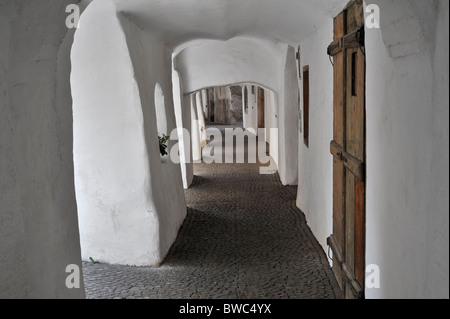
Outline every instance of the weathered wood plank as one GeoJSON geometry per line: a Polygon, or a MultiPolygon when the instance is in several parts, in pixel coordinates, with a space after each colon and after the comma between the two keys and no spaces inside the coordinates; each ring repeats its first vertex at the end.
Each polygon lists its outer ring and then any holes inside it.
{"type": "Polygon", "coordinates": [[[355,203],[354,194],[355,196],[354,187],[354,176],[347,171],[346,174],[345,200],[345,249],[344,251],[346,264],[348,265],[351,271],[354,271],[354,235],[355,215],[354,217],[355,209],[355,203]]]}
{"type": "Polygon", "coordinates": [[[355,275],[356,279],[362,287],[364,287],[365,281],[365,246],[366,242],[365,233],[366,224],[365,219],[365,187],[364,182],[355,177],[355,205],[354,203],[355,211],[355,267],[355,275]]]}
{"type": "Polygon", "coordinates": [[[342,52],[334,57],[334,113],[333,117],[334,125],[334,134],[333,138],[339,145],[344,146],[345,144],[345,129],[344,131],[345,123],[345,91],[344,82],[345,74],[344,70],[346,61],[342,52]]]}
{"type": "Polygon", "coordinates": [[[345,17],[346,13],[347,12],[343,11],[335,18],[334,19],[334,40],[338,39],[344,36],[346,31],[345,29],[346,25],[345,17]]]}
{"type": "Polygon", "coordinates": [[[361,0],[354,0],[348,4],[347,10],[346,33],[348,34],[358,29],[362,26],[364,25],[364,20],[363,1],[361,0]]]}
{"type": "Polygon", "coordinates": [[[363,30],[364,20],[363,4],[362,0],[353,0],[348,5],[345,10],[334,19],[334,40],[328,48],[328,54],[332,55],[334,60],[334,71],[333,140],[330,145],[330,151],[333,156],[333,235],[329,238],[332,243],[333,255],[343,259],[337,263],[334,259],[333,270],[344,293],[347,298],[359,298],[363,296],[365,270],[365,71],[364,34],[363,30]]]}
{"type": "Polygon", "coordinates": [[[343,48],[343,43],[342,38],[338,38],[340,39],[335,40],[328,46],[327,51],[328,55],[333,56],[337,55],[338,53],[342,52],[343,48]]]}
{"type": "MultiPolygon", "coordinates": [[[[342,253],[345,248],[345,186],[345,169],[342,162],[335,155],[333,158],[333,237],[335,241],[336,250],[339,250],[339,254],[341,259],[339,263],[333,263],[333,270],[342,291],[345,291],[345,282],[340,264],[343,258],[342,253]]],[[[334,55],[334,104],[333,108],[334,126],[333,132],[334,140],[341,145],[345,145],[345,70],[345,65],[346,61],[344,53],[341,52],[334,55]]],[[[341,39],[345,34],[346,12],[344,11],[334,19],[334,39],[341,39]]]]}
{"type": "Polygon", "coordinates": [[[344,202],[345,189],[343,181],[345,180],[345,169],[341,161],[340,161],[335,158],[333,162],[333,196],[336,200],[333,200],[333,233],[335,236],[338,246],[341,251],[344,251],[345,245],[344,229],[345,225],[345,200],[344,202]]]}
{"type": "Polygon", "coordinates": [[[346,152],[343,153],[343,158],[344,166],[356,177],[361,181],[365,181],[365,166],[364,162],[356,158],[350,154],[346,152]]]}
{"type": "Polygon", "coordinates": [[[343,151],[343,147],[340,146],[337,142],[333,140],[330,144],[330,153],[337,159],[342,162],[345,168],[346,168],[355,176],[361,181],[365,181],[365,166],[363,162],[357,159],[348,153],[343,151]]]}
{"type": "Polygon", "coordinates": [[[364,68],[365,62],[363,53],[358,49],[349,49],[347,56],[347,73],[355,77],[349,76],[347,78],[346,107],[346,143],[345,151],[361,162],[364,162],[365,127],[365,84],[364,86],[365,79],[364,72],[360,70],[364,68]],[[353,85],[355,86],[354,90],[351,89],[353,85]],[[355,71],[352,67],[356,68],[355,71]]]}
{"type": "Polygon", "coordinates": [[[343,292],[345,288],[345,281],[343,277],[342,268],[343,259],[342,250],[337,241],[338,241],[333,234],[327,240],[328,245],[332,251],[333,256],[333,271],[340,287],[343,292]]]}
{"type": "Polygon", "coordinates": [[[364,41],[365,37],[364,28],[359,28],[361,29],[356,30],[342,38],[342,48],[349,49],[364,46],[364,41]]]}
{"type": "Polygon", "coordinates": [[[327,49],[328,55],[335,56],[346,49],[357,48],[364,46],[364,41],[365,35],[364,28],[361,28],[347,35],[335,40],[331,42],[327,49]]]}
{"type": "Polygon", "coordinates": [[[364,293],[363,289],[356,279],[352,270],[349,268],[347,263],[343,263],[342,266],[342,270],[345,277],[345,279],[348,283],[346,291],[346,297],[349,299],[360,299],[362,298],[364,293]]]}
{"type": "Polygon", "coordinates": [[[341,145],[339,145],[339,143],[334,140],[330,143],[330,152],[333,156],[339,158],[341,161],[342,159],[342,153],[343,149],[341,145]]]}

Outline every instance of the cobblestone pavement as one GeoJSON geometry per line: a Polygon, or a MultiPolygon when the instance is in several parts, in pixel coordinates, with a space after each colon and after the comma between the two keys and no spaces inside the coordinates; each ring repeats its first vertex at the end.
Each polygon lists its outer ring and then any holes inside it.
{"type": "Polygon", "coordinates": [[[295,205],[296,187],[283,187],[277,175],[260,175],[258,164],[196,164],[193,187],[186,191],[188,214],[177,239],[161,267],[137,267],[84,263],[83,268],[87,298],[111,299],[116,298],[186,299],[316,299],[341,298],[340,293],[324,252],[306,224],[304,216],[295,205]]]}

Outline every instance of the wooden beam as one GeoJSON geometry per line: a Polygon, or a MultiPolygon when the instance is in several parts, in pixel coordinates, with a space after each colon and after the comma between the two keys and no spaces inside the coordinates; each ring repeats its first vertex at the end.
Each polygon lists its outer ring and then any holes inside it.
{"type": "Polygon", "coordinates": [[[343,37],[343,46],[346,50],[347,49],[364,46],[365,35],[364,32],[364,27],[359,28],[361,29],[356,30],[349,34],[343,37]]]}
{"type": "Polygon", "coordinates": [[[364,163],[360,160],[350,154],[346,152],[343,152],[343,157],[344,165],[348,170],[352,172],[352,174],[356,177],[361,181],[365,181],[365,170],[364,163]]]}
{"type": "Polygon", "coordinates": [[[361,181],[365,181],[365,167],[364,162],[358,159],[352,155],[346,152],[344,152],[342,147],[337,142],[333,140],[330,144],[330,153],[334,156],[343,162],[345,167],[356,177],[361,181]]]}
{"type": "Polygon", "coordinates": [[[343,273],[350,285],[349,285],[353,294],[356,299],[362,299],[364,295],[363,289],[361,287],[356,279],[355,275],[353,273],[350,269],[346,264],[347,263],[343,263],[342,266],[343,273]]]}
{"type": "Polygon", "coordinates": [[[353,48],[358,47],[363,47],[365,39],[364,31],[364,27],[356,30],[351,33],[340,38],[336,39],[328,46],[327,51],[328,55],[333,56],[337,55],[340,52],[344,50],[353,48]]]}
{"type": "Polygon", "coordinates": [[[343,50],[343,47],[342,38],[340,38],[335,40],[328,46],[327,51],[328,55],[333,56],[337,55],[337,54],[343,50]]]}
{"type": "Polygon", "coordinates": [[[343,261],[343,256],[334,236],[335,235],[331,235],[327,240],[327,243],[328,245],[331,249],[333,253],[333,263],[335,263],[336,262],[339,267],[342,267],[343,261]]]}

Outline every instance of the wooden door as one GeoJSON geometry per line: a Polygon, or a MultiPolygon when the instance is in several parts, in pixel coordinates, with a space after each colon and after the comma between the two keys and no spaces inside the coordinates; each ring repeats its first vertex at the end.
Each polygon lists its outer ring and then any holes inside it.
{"type": "Polygon", "coordinates": [[[334,135],[331,144],[331,152],[333,156],[333,233],[328,239],[328,243],[333,252],[333,270],[345,297],[350,298],[364,298],[365,274],[365,160],[366,156],[365,133],[365,68],[366,70],[364,39],[364,16],[362,0],[355,0],[350,2],[346,9],[334,19],[334,40],[328,48],[328,54],[333,57],[334,69],[334,135]]]}
{"type": "Polygon", "coordinates": [[[258,90],[258,128],[265,128],[265,93],[263,88],[259,87],[258,90]]]}

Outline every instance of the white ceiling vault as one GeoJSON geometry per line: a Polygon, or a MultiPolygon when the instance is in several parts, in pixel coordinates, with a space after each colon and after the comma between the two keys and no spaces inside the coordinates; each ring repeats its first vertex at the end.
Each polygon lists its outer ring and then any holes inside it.
{"type": "Polygon", "coordinates": [[[200,39],[209,39],[226,40],[240,36],[250,36],[277,42],[280,41],[295,46],[304,38],[314,33],[326,20],[335,17],[345,6],[350,0],[110,0],[116,4],[118,11],[124,14],[145,30],[150,30],[158,35],[170,48],[175,49],[179,46],[190,41],[200,39]]]}

